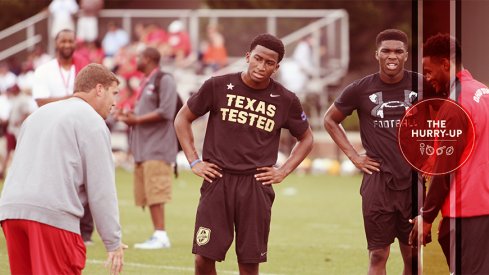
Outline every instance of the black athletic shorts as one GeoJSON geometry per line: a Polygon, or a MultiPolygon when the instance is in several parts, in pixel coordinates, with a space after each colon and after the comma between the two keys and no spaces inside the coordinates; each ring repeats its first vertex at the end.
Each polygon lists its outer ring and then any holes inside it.
{"type": "Polygon", "coordinates": [[[441,221],[438,236],[438,240],[444,253],[452,274],[489,274],[489,215],[467,218],[458,218],[460,232],[455,235],[455,218],[445,218],[441,221]],[[460,247],[456,247],[455,236],[462,239],[459,241],[460,247]],[[461,265],[455,268],[450,262],[461,265]]]}
{"type": "Polygon", "coordinates": [[[267,262],[267,247],[271,218],[271,210],[275,195],[271,185],[264,185],[254,178],[254,174],[249,175],[239,175],[223,172],[223,177],[214,179],[212,183],[204,181],[200,190],[201,196],[197,210],[193,246],[192,252],[216,261],[224,260],[227,251],[232,243],[236,232],[236,251],[239,263],[256,263],[267,262]]]}
{"type": "Polygon", "coordinates": [[[371,175],[365,174],[362,183],[360,191],[362,198],[362,209],[367,242],[369,250],[384,248],[393,243],[396,237],[403,244],[408,244],[409,236],[412,226],[409,221],[412,217],[412,188],[401,190],[393,190],[389,188],[386,181],[388,177],[382,172],[375,172],[371,175]]]}

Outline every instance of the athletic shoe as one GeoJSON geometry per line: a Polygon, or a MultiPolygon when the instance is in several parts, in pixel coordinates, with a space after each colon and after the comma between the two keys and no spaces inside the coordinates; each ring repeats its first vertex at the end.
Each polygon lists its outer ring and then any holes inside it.
{"type": "Polygon", "coordinates": [[[146,241],[142,243],[138,243],[134,245],[134,248],[139,249],[160,249],[169,248],[171,247],[170,240],[166,236],[163,238],[159,237],[159,238],[153,235],[152,237],[151,237],[146,241]]]}

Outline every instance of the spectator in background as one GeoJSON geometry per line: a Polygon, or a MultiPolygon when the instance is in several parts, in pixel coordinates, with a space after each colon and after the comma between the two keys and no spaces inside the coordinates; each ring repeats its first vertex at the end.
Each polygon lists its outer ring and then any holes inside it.
{"type": "MultiPolygon", "coordinates": [[[[131,84],[131,80],[126,80],[125,78],[126,82],[125,85],[121,85],[121,91],[120,93],[118,102],[116,104],[116,109],[121,112],[124,113],[134,112],[134,107],[139,96],[139,92],[134,89],[133,88],[131,84]]],[[[139,83],[140,79],[138,79],[139,83]]],[[[132,76],[135,77],[137,76],[132,76]]]]}
{"type": "MultiPolygon", "coordinates": [[[[312,85],[314,79],[319,76],[320,72],[319,65],[315,59],[314,56],[313,44],[315,40],[312,34],[309,34],[298,43],[293,53],[292,58],[299,68],[298,78],[302,78],[298,81],[303,86],[298,90],[304,94],[300,97],[302,100],[306,114],[312,118],[320,118],[321,114],[321,99],[318,93],[322,91],[312,85]]],[[[320,51],[325,49],[323,47],[320,51]]]]}
{"type": "Polygon", "coordinates": [[[75,34],[73,30],[63,29],[55,38],[56,58],[42,65],[35,70],[33,93],[33,96],[39,106],[43,105],[50,102],[55,101],[69,97],[73,94],[74,80],[77,74],[82,68],[88,64],[88,60],[78,55],[75,55],[75,34]]]}
{"type": "Polygon", "coordinates": [[[79,42],[79,44],[77,47],[77,53],[78,53],[86,59],[87,59],[89,63],[93,63],[102,64],[105,55],[100,43],[99,39],[94,41],[89,42],[87,41],[83,42],[79,42]]]}
{"type": "Polygon", "coordinates": [[[108,65],[108,67],[112,67],[115,72],[120,76],[124,78],[127,82],[133,89],[137,89],[139,86],[139,80],[143,78],[142,73],[137,70],[137,55],[146,49],[147,45],[146,43],[149,32],[148,33],[149,29],[145,27],[142,23],[137,23],[134,27],[134,34],[136,39],[129,44],[122,47],[116,52],[112,59],[108,58],[104,58],[104,64],[108,65]],[[134,85],[132,84],[137,83],[134,85]]]}
{"type": "MultiPolygon", "coordinates": [[[[300,99],[303,106],[304,110],[312,122],[319,120],[321,113],[321,100],[318,90],[313,88],[312,81],[315,77],[319,75],[319,67],[313,56],[313,36],[310,34],[300,40],[296,46],[291,57],[283,62],[280,72],[280,78],[285,87],[295,92],[300,99]]],[[[312,123],[314,127],[317,123],[312,123]]]]}
{"type": "Polygon", "coordinates": [[[75,0],[53,0],[49,6],[49,11],[52,16],[51,37],[55,38],[60,31],[64,29],[73,30],[74,32],[75,28],[73,17],[79,10],[79,6],[75,0]]]}
{"type": "Polygon", "coordinates": [[[8,165],[8,163],[12,155],[12,152],[15,150],[20,129],[21,125],[26,118],[37,108],[37,105],[33,102],[31,97],[21,92],[19,86],[15,84],[7,90],[7,96],[9,100],[10,109],[5,137],[7,142],[6,152],[6,156],[4,162],[2,166],[4,170],[0,174],[4,174],[8,165]]]}
{"type": "Polygon", "coordinates": [[[227,57],[228,59],[227,51],[225,47],[225,41],[223,35],[219,31],[217,24],[210,23],[207,28],[207,46],[203,53],[202,60],[204,67],[211,67],[212,71],[216,71],[225,66],[228,62],[227,57]]]}
{"type": "Polygon", "coordinates": [[[164,207],[171,199],[172,181],[172,163],[176,161],[177,149],[177,140],[173,124],[177,101],[176,83],[173,77],[169,74],[161,72],[159,67],[161,55],[155,48],[146,48],[138,59],[138,70],[144,73],[145,77],[140,86],[138,99],[134,111],[121,114],[118,118],[131,127],[130,138],[130,147],[135,161],[134,180],[135,202],[137,206],[149,207],[154,230],[152,235],[146,242],[135,244],[135,248],[142,249],[154,249],[169,248],[171,244],[165,228],[164,207]]]}
{"type": "Polygon", "coordinates": [[[8,88],[9,88],[16,84],[16,79],[17,79],[16,75],[12,72],[10,70],[8,64],[4,62],[0,62],[0,94],[2,94],[6,92],[8,88]]]}
{"type": "Polygon", "coordinates": [[[46,63],[52,59],[52,57],[45,52],[40,45],[36,45],[33,51],[29,54],[28,59],[29,63],[31,63],[34,70],[38,68],[42,64],[46,63]]]}
{"type": "Polygon", "coordinates": [[[185,66],[185,59],[190,55],[191,51],[190,37],[189,36],[185,29],[184,23],[179,20],[174,20],[168,27],[168,32],[169,32],[167,41],[169,48],[168,56],[173,60],[177,66],[185,66]]]}
{"type": "Polygon", "coordinates": [[[142,32],[142,33],[146,34],[144,36],[144,43],[149,47],[159,48],[161,46],[166,44],[168,39],[168,36],[164,29],[163,29],[155,23],[151,23],[146,26],[142,32]]]}
{"type": "Polygon", "coordinates": [[[136,23],[134,26],[133,32],[135,39],[135,41],[131,43],[131,46],[135,48],[139,51],[140,51],[144,50],[147,46],[147,39],[149,32],[149,26],[146,26],[142,23],[136,23]]]}
{"type": "Polygon", "coordinates": [[[312,41],[312,35],[308,35],[298,43],[290,59],[286,60],[281,67],[281,79],[285,86],[289,89],[296,92],[302,101],[305,97],[306,92],[307,94],[306,87],[308,82],[312,76],[316,75],[317,67],[313,60],[312,41]]]}
{"type": "Polygon", "coordinates": [[[311,77],[317,75],[317,70],[318,64],[315,64],[313,57],[313,35],[308,35],[298,43],[293,53],[293,57],[294,61],[298,63],[301,70],[306,76],[311,77]]]}
{"type": "MultiPolygon", "coordinates": [[[[7,94],[10,101],[10,112],[8,126],[7,131],[11,134],[17,139],[20,129],[22,122],[35,110],[37,106],[33,104],[31,98],[23,93],[17,84],[8,89],[7,94]]],[[[15,148],[15,145],[12,147],[15,148]]]]}
{"type": "Polygon", "coordinates": [[[81,10],[79,16],[77,24],[77,38],[85,42],[94,42],[98,37],[98,12],[102,9],[104,4],[103,0],[80,0],[80,6],[81,10]]]}
{"type": "Polygon", "coordinates": [[[117,25],[114,21],[110,21],[107,26],[108,30],[104,37],[102,41],[102,45],[105,55],[105,56],[112,57],[123,47],[129,43],[129,37],[127,33],[117,25]]]}
{"type": "Polygon", "coordinates": [[[22,92],[26,93],[27,94],[32,95],[32,90],[34,83],[34,71],[30,62],[26,61],[24,61],[21,65],[21,71],[19,75],[17,77],[17,84],[22,92]]]}

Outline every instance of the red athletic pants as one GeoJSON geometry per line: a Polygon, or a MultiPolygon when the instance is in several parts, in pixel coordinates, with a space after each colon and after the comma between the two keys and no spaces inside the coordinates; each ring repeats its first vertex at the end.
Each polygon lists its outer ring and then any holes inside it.
{"type": "Polygon", "coordinates": [[[8,252],[11,274],[80,274],[85,265],[86,255],[86,249],[81,236],[75,233],[37,222],[28,220],[13,220],[4,220],[1,224],[6,240],[8,252]]]}

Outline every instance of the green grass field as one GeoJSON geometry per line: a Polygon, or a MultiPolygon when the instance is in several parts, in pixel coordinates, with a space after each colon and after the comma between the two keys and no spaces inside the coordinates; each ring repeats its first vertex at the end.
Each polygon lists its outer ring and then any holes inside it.
{"type": "MultiPolygon", "coordinates": [[[[361,198],[359,194],[360,176],[340,177],[321,175],[291,175],[282,183],[275,187],[276,197],[272,213],[272,223],[269,244],[268,263],[262,264],[260,268],[261,274],[367,274],[368,257],[361,213],[361,198]]],[[[199,197],[200,179],[190,173],[184,173],[174,182],[173,201],[166,206],[167,220],[167,230],[172,242],[172,248],[167,250],[148,251],[136,250],[132,248],[135,243],[143,241],[153,232],[148,211],[134,206],[132,194],[132,174],[123,170],[117,170],[117,182],[124,242],[131,247],[125,251],[124,274],[193,274],[193,257],[191,250],[195,212],[199,197]]],[[[97,234],[95,234],[95,245],[88,247],[85,274],[108,274],[103,265],[107,255],[97,234]]],[[[428,246],[424,251],[424,274],[447,274],[448,272],[439,244],[435,243],[428,246]]],[[[228,253],[226,261],[217,265],[219,274],[238,274],[236,258],[233,245],[228,253]]],[[[397,244],[393,244],[388,265],[388,274],[402,274],[402,261],[397,244]]],[[[9,274],[8,260],[4,238],[0,237],[0,274],[9,274]]],[[[433,232],[436,241],[436,223],[433,232]]]]}

